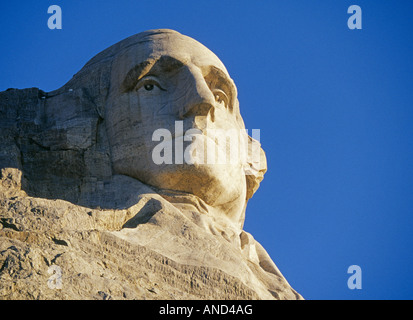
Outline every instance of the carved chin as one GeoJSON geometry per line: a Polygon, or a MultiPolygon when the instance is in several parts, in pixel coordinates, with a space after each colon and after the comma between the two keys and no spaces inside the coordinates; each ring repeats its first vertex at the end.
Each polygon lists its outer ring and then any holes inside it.
{"type": "Polygon", "coordinates": [[[193,164],[195,165],[185,165],[177,172],[166,172],[160,176],[165,178],[160,180],[160,187],[177,191],[190,193],[197,196],[203,200],[208,204],[212,206],[222,205],[226,203],[234,201],[242,195],[242,187],[240,184],[245,184],[245,177],[242,173],[237,175],[235,171],[228,168],[214,166],[200,165],[193,164]]]}
{"type": "Polygon", "coordinates": [[[245,197],[245,184],[246,186],[245,174],[240,166],[228,165],[221,165],[191,164],[169,164],[159,165],[155,167],[151,166],[147,167],[146,170],[127,169],[118,165],[117,173],[127,175],[137,179],[149,185],[157,188],[192,194],[199,197],[208,204],[212,206],[217,206],[234,201],[240,197],[245,197]]]}

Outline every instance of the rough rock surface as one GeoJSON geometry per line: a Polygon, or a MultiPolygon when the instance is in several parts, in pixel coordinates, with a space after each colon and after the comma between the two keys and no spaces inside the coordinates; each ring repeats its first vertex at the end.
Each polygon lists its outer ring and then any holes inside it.
{"type": "MultiPolygon", "coordinates": [[[[16,169],[2,169],[0,196],[0,299],[290,299],[302,298],[288,284],[272,263],[260,266],[250,258],[261,253],[251,254],[250,250],[256,250],[252,236],[245,232],[241,234],[239,242],[236,246],[225,235],[216,231],[210,234],[193,222],[176,208],[157,195],[143,196],[137,204],[127,209],[108,210],[87,208],[62,200],[52,200],[27,196],[20,188],[21,172],[16,169]],[[49,269],[53,264],[61,268],[62,289],[53,288],[48,281],[53,275],[49,269]]],[[[208,224],[204,217],[203,224],[208,224]]]]}
{"type": "MultiPolygon", "coordinates": [[[[133,49],[142,34],[120,42],[95,57],[63,87],[53,92],[44,92],[36,88],[0,92],[0,299],[303,299],[290,286],[262,246],[249,234],[241,229],[246,202],[256,190],[265,170],[258,168],[255,176],[241,176],[246,186],[242,186],[239,202],[242,210],[237,209],[235,223],[220,217],[231,211],[231,203],[216,210],[200,197],[187,193],[162,190],[140,180],[139,172],[131,175],[114,170],[113,162],[114,152],[107,134],[108,111],[112,122],[117,113],[109,113],[105,99],[110,89],[120,108],[126,112],[136,106],[136,92],[114,92],[114,78],[122,79],[119,70],[135,70],[132,52],[140,54],[141,48],[133,49]],[[132,58],[125,59],[117,53],[126,51],[132,58]],[[113,67],[112,60],[121,61],[120,67],[113,67]]],[[[173,31],[155,31],[143,35],[147,44],[148,34],[156,38],[154,42],[165,33],[173,48],[182,48],[173,43],[175,37],[179,45],[188,42],[189,49],[194,47],[191,41],[173,31]]],[[[122,129],[122,134],[127,134],[127,127],[136,136],[128,142],[133,147],[140,131],[138,122],[122,129]]],[[[142,151],[132,154],[132,167],[142,159],[142,151]]],[[[208,183],[202,180],[198,187],[203,193],[208,192],[208,183]]],[[[207,55],[200,46],[194,54],[207,55]]],[[[154,120],[147,115],[146,126],[154,120]]],[[[208,80],[208,84],[219,84],[219,81],[208,80]]],[[[236,122],[243,126],[239,113],[236,122]]],[[[197,91],[205,83],[196,83],[197,91]]],[[[168,55],[172,55],[175,49],[168,49],[168,55]]],[[[227,180],[228,188],[234,183],[227,180]]]]}

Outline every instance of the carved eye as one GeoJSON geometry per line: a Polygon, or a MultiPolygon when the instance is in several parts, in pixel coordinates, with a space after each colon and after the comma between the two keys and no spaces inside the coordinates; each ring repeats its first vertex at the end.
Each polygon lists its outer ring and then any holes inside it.
{"type": "Polygon", "coordinates": [[[137,91],[143,87],[145,90],[146,91],[152,91],[156,88],[154,87],[158,88],[163,91],[167,91],[164,89],[163,89],[155,77],[151,76],[147,76],[138,81],[138,83],[135,90],[137,91]]]}
{"type": "Polygon", "coordinates": [[[145,90],[150,91],[154,89],[154,85],[152,84],[145,84],[144,86],[145,90]]]}
{"type": "Polygon", "coordinates": [[[225,92],[219,89],[215,89],[214,91],[213,89],[213,93],[215,97],[216,102],[223,104],[227,107],[229,106],[229,99],[225,92]]]}

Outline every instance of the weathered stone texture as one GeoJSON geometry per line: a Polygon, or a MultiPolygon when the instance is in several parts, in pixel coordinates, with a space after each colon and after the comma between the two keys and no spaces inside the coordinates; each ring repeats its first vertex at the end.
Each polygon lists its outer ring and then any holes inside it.
{"type": "Polygon", "coordinates": [[[223,65],[215,55],[196,41],[171,30],[156,30],[142,33],[124,40],[97,55],[63,87],[49,93],[36,88],[24,89],[10,89],[0,93],[0,299],[303,299],[290,286],[262,246],[249,234],[242,230],[246,204],[258,188],[266,169],[265,155],[258,142],[246,137],[258,147],[260,162],[248,155],[247,164],[240,161],[236,165],[211,166],[185,165],[159,166],[151,162],[152,132],[160,126],[173,128],[176,120],[182,120],[187,129],[193,126],[204,130],[201,136],[205,138],[210,127],[245,129],[239,110],[236,89],[223,65]],[[164,64],[157,73],[152,73],[150,81],[160,81],[166,89],[148,93],[141,87],[134,89],[138,73],[158,63],[164,64]],[[52,265],[61,268],[62,288],[56,288],[50,285],[52,265]]]}

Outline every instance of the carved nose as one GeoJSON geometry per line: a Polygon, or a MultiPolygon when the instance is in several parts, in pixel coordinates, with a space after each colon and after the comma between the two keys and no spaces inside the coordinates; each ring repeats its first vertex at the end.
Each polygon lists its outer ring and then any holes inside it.
{"type": "Polygon", "coordinates": [[[213,116],[213,111],[215,103],[215,98],[200,71],[201,70],[190,70],[190,74],[187,80],[191,83],[186,86],[187,90],[185,94],[185,102],[179,111],[180,120],[190,116],[207,116],[211,111],[213,116]]]}

